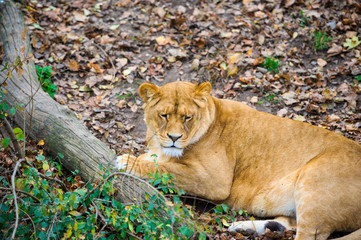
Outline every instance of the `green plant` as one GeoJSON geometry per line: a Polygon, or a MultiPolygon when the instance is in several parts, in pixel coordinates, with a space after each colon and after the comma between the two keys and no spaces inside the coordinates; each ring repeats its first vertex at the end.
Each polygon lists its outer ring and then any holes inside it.
{"type": "Polygon", "coordinates": [[[281,65],[280,61],[272,56],[268,57],[264,57],[262,65],[265,68],[270,72],[277,73],[279,72],[279,68],[281,65]]]}
{"type": "Polygon", "coordinates": [[[36,65],[35,66],[37,71],[38,79],[41,85],[43,90],[46,92],[53,98],[57,91],[57,89],[56,85],[52,83],[51,79],[51,75],[52,71],[51,66],[43,67],[43,68],[36,65]]]}
{"type": "Polygon", "coordinates": [[[137,100],[135,95],[133,93],[129,92],[128,93],[120,95],[121,94],[117,94],[117,97],[128,102],[128,101],[132,100],[136,101],[137,100]]]}
{"type": "Polygon", "coordinates": [[[278,97],[277,98],[277,94],[273,93],[270,93],[270,94],[266,92],[264,92],[265,96],[263,100],[260,100],[256,103],[260,105],[264,103],[264,101],[266,101],[270,102],[275,103],[280,101],[278,97]]]}
{"type": "Polygon", "coordinates": [[[315,32],[313,32],[314,36],[314,47],[315,51],[327,49],[329,46],[328,42],[332,41],[332,39],[331,37],[327,37],[327,34],[319,31],[315,32]]]}
{"type": "Polygon", "coordinates": [[[300,12],[300,24],[303,29],[309,22],[307,21],[311,18],[309,17],[304,15],[304,13],[302,9],[300,12]]]}
{"type": "MultiPolygon", "coordinates": [[[[149,181],[152,186],[160,190],[161,194],[145,195],[145,201],[132,204],[122,204],[116,199],[117,191],[113,183],[121,175],[126,173],[118,172],[114,173],[104,170],[101,165],[99,170],[103,171],[103,180],[97,185],[88,183],[75,189],[69,190],[65,184],[59,185],[60,179],[64,178],[62,166],[57,162],[39,153],[29,162],[24,165],[21,175],[17,177],[15,184],[21,198],[18,202],[20,223],[16,233],[16,239],[134,239],[134,235],[146,239],[189,239],[193,238],[205,240],[207,235],[212,232],[212,228],[208,223],[204,224],[198,219],[194,209],[180,202],[180,197],[184,192],[175,188],[173,183],[174,177],[168,174],[160,175],[158,171],[153,174],[149,174],[149,181]]],[[[0,203],[0,239],[8,239],[14,228],[14,217],[13,194],[8,194],[0,203]]],[[[235,212],[230,210],[227,205],[223,204],[214,208],[214,216],[211,221],[220,227],[228,226],[228,220],[234,220],[235,212]]],[[[6,177],[0,177],[0,186],[9,190],[11,185],[6,177]]],[[[74,184],[75,173],[67,178],[67,182],[74,184]]],[[[0,166],[0,171],[5,170],[0,166]]],[[[60,158],[64,157],[59,153],[60,158]]]]}

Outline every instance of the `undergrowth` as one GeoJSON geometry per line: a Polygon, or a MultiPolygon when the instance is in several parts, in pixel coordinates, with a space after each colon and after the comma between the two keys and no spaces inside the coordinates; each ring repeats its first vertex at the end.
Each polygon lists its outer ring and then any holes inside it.
{"type": "Polygon", "coordinates": [[[317,31],[313,32],[314,36],[314,47],[315,51],[327,49],[329,48],[329,42],[333,40],[332,39],[331,37],[327,37],[327,35],[328,34],[317,31]]]}
{"type": "MultiPolygon", "coordinates": [[[[206,239],[207,235],[213,232],[212,224],[221,227],[229,221],[234,221],[235,212],[229,210],[228,206],[223,204],[216,207],[214,211],[216,216],[206,223],[202,223],[192,207],[185,205],[179,198],[185,193],[176,189],[173,184],[174,179],[172,175],[166,174],[161,175],[157,172],[149,175],[149,183],[161,192],[161,194],[146,194],[144,201],[132,204],[123,204],[116,199],[118,191],[114,184],[118,176],[126,173],[114,173],[104,170],[100,165],[100,169],[103,173],[103,181],[97,185],[89,182],[75,189],[71,190],[51,179],[65,178],[61,164],[42,154],[38,153],[34,158],[23,165],[20,176],[18,176],[15,183],[18,194],[22,197],[18,201],[20,223],[16,233],[16,239],[135,239],[139,237],[145,239],[206,239]],[[168,199],[164,197],[171,194],[168,199]]],[[[0,239],[9,239],[14,227],[14,197],[10,193],[2,196],[0,207],[0,239]]],[[[0,187],[7,189],[11,187],[8,177],[0,176],[0,187]]],[[[66,179],[74,184],[74,175],[66,179]]],[[[5,171],[1,166],[0,168],[1,173],[5,171]]],[[[62,155],[58,155],[61,161],[62,155]]]]}
{"type": "Polygon", "coordinates": [[[277,73],[279,72],[279,68],[281,65],[280,61],[272,56],[268,57],[265,57],[263,62],[262,65],[265,68],[270,72],[277,73]]]}
{"type": "Polygon", "coordinates": [[[43,67],[43,68],[36,65],[35,66],[37,71],[38,79],[41,85],[43,90],[46,92],[53,98],[57,91],[57,89],[56,85],[52,83],[51,79],[51,75],[52,71],[51,66],[43,67]]]}

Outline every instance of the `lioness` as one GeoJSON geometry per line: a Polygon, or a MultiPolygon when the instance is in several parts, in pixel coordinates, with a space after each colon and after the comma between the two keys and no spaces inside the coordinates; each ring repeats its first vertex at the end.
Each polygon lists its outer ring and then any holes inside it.
{"type": "MultiPolygon", "coordinates": [[[[166,172],[176,176],[178,186],[187,192],[207,199],[228,204],[235,209],[243,209],[254,215],[262,217],[279,217],[274,220],[288,229],[297,227],[296,240],[326,239],[333,231],[351,231],[360,229],[340,239],[361,239],[361,145],[340,135],[315,126],[257,111],[236,101],[218,99],[210,95],[211,84],[207,82],[196,85],[186,82],[173,82],[160,87],[146,82],[139,87],[140,95],[145,102],[144,107],[149,152],[138,157],[126,155],[120,156],[117,160],[122,169],[126,163],[133,166],[134,173],[140,176],[154,172],[156,168],[162,173],[166,172]],[[153,154],[159,156],[155,164],[153,154]]],[[[235,222],[228,230],[233,231],[253,229],[260,233],[264,232],[269,220],[235,222]]]]}

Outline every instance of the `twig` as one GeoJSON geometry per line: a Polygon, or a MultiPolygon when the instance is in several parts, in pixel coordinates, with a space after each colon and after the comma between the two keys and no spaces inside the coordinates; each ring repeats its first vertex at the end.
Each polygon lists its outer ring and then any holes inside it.
{"type": "Polygon", "coordinates": [[[47,240],[49,240],[51,236],[51,234],[55,221],[57,217],[57,209],[56,211],[52,221],[51,226],[48,231],[48,235],[47,240]]]}
{"type": "Polygon", "coordinates": [[[99,184],[93,189],[84,197],[82,201],[85,201],[95,190],[101,186],[107,181],[111,178],[115,176],[126,176],[135,179],[140,182],[146,185],[153,190],[166,202],[168,201],[165,196],[160,193],[156,188],[151,185],[146,181],[140,178],[135,176],[128,173],[122,172],[117,172],[110,175],[99,184]]]}
{"type": "Polygon", "coordinates": [[[109,60],[112,66],[113,70],[112,78],[111,82],[114,82],[115,78],[115,67],[113,62],[111,58],[110,57],[102,47],[97,44],[98,43],[93,42],[92,44],[94,45],[98,48],[104,53],[102,54],[105,54],[109,60]]]}
{"type": "Polygon", "coordinates": [[[17,197],[15,185],[15,179],[17,170],[21,162],[25,160],[22,158],[18,160],[15,166],[11,179],[12,185],[12,189],[14,198],[15,210],[15,215],[16,217],[15,224],[11,239],[15,239],[15,237],[19,222],[19,210],[17,202],[17,197]]]}
{"type": "Polygon", "coordinates": [[[20,144],[19,143],[16,138],[15,133],[14,135],[13,129],[10,124],[5,117],[3,120],[4,126],[6,130],[9,135],[10,139],[13,144],[15,149],[15,153],[18,159],[24,159],[25,157],[25,155],[21,148],[20,144]]]}
{"type": "MultiPolygon", "coordinates": [[[[97,235],[94,239],[97,240],[101,231],[103,231],[108,224],[104,216],[99,212],[99,216],[100,216],[102,221],[104,224],[102,228],[100,230],[97,235]]],[[[129,235],[136,239],[141,240],[143,239],[139,237],[128,231],[126,231],[128,235],[129,235]]],[[[96,205],[97,204],[93,203],[95,205],[93,205],[96,209],[97,213],[98,212],[96,206],[96,205]]]]}
{"type": "MultiPolygon", "coordinates": [[[[33,231],[32,235],[36,234],[36,228],[34,223],[32,219],[28,213],[21,209],[20,210],[26,215],[27,215],[33,226],[34,232],[33,231]]],[[[26,220],[28,219],[24,219],[24,221],[26,220]]]]}
{"type": "Polygon", "coordinates": [[[64,183],[60,180],[50,177],[47,176],[39,172],[38,171],[38,175],[41,176],[41,177],[46,179],[52,181],[56,182],[62,185],[67,192],[68,190],[68,189],[64,183]]]}
{"type": "MultiPolygon", "coordinates": [[[[32,198],[34,200],[40,203],[40,200],[34,196],[27,192],[17,189],[15,189],[16,191],[22,194],[27,195],[27,196],[32,198]]],[[[12,188],[10,188],[0,187],[0,190],[8,191],[12,191],[12,188]]]]}

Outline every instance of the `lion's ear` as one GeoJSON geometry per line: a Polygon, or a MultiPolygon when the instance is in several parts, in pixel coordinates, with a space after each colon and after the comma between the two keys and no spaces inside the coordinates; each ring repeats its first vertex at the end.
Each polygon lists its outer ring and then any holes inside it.
{"type": "Polygon", "coordinates": [[[210,94],[212,87],[210,83],[211,82],[205,82],[198,84],[196,87],[195,91],[196,95],[204,97],[208,96],[210,94]]]}
{"type": "Polygon", "coordinates": [[[203,82],[196,86],[195,93],[194,101],[198,106],[202,108],[206,106],[207,100],[207,98],[210,94],[212,86],[211,85],[209,82],[203,82]]]}
{"type": "Polygon", "coordinates": [[[152,98],[159,92],[159,88],[156,86],[150,83],[143,83],[139,88],[139,93],[140,95],[143,99],[145,103],[148,103],[151,99],[152,98]]]}

